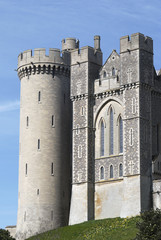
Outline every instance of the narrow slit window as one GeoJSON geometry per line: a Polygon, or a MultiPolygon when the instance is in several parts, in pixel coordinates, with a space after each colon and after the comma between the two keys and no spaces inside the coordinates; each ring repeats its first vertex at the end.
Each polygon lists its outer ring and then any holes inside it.
{"type": "Polygon", "coordinates": [[[56,116],[52,115],[52,127],[55,127],[55,117],[56,116]]]}
{"type": "Polygon", "coordinates": [[[80,127],[77,123],[76,130],[76,135],[79,135],[80,131],[79,127],[80,127]]]}
{"type": "Polygon", "coordinates": [[[123,165],[121,163],[119,166],[119,177],[122,177],[123,175],[123,165]]]}
{"type": "Polygon", "coordinates": [[[103,165],[100,169],[100,179],[103,180],[104,178],[104,169],[103,165]]]}
{"type": "Polygon", "coordinates": [[[81,116],[84,116],[84,107],[81,107],[81,116]]]}
{"type": "Polygon", "coordinates": [[[28,171],[28,166],[26,162],[25,169],[25,174],[27,177],[28,171]]]}
{"type": "Polygon", "coordinates": [[[136,112],[136,98],[132,98],[132,113],[135,114],[136,112]]]}
{"type": "Polygon", "coordinates": [[[37,195],[39,195],[39,189],[37,189],[37,195]]]}
{"type": "Polygon", "coordinates": [[[40,150],[40,139],[38,139],[38,150],[40,150]]]}
{"type": "Polygon", "coordinates": [[[115,68],[112,68],[112,76],[115,76],[115,68]]]}
{"type": "Polygon", "coordinates": [[[101,150],[100,148],[101,151],[100,152],[101,156],[104,156],[104,124],[102,120],[101,123],[101,133],[100,140],[101,150]]]}
{"type": "Polygon", "coordinates": [[[38,95],[38,102],[42,101],[41,100],[41,92],[39,90],[38,95]]]}
{"type": "Polygon", "coordinates": [[[51,175],[54,175],[54,165],[52,161],[51,166],[51,175]]]}
{"type": "Polygon", "coordinates": [[[29,124],[29,117],[27,115],[26,120],[26,125],[28,128],[29,124]]]}
{"type": "Polygon", "coordinates": [[[110,178],[113,178],[113,166],[111,164],[110,169],[110,178]]]}

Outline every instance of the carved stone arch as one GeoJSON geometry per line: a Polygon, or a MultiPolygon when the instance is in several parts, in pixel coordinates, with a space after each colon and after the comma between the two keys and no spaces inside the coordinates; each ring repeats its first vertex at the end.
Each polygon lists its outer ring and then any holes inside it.
{"type": "Polygon", "coordinates": [[[42,73],[45,74],[46,72],[46,65],[43,65],[42,73]]]}
{"type": "Polygon", "coordinates": [[[32,68],[33,67],[29,66],[29,74],[33,73],[32,72],[32,68]]]}
{"type": "Polygon", "coordinates": [[[52,75],[54,79],[55,73],[55,68],[56,70],[55,64],[52,68],[52,75]]]}
{"type": "Polygon", "coordinates": [[[37,69],[37,73],[40,74],[41,72],[41,65],[38,65],[37,69]]]}
{"type": "Polygon", "coordinates": [[[47,71],[49,75],[51,72],[51,65],[48,65],[47,69],[49,69],[47,71]]]}
{"type": "Polygon", "coordinates": [[[25,71],[26,77],[28,74],[28,69],[29,68],[25,67],[25,71]]]}
{"type": "Polygon", "coordinates": [[[111,114],[110,113],[112,107],[113,113],[114,115],[115,113],[115,109],[113,105],[111,103],[109,107],[108,106],[107,115],[111,114]]]}
{"type": "Polygon", "coordinates": [[[106,123],[104,118],[102,117],[101,117],[98,124],[98,129],[100,129],[101,124],[102,120],[105,128],[106,128],[106,123]]]}
{"type": "Polygon", "coordinates": [[[123,102],[117,98],[112,96],[111,95],[110,99],[104,99],[101,103],[97,109],[94,114],[94,129],[96,126],[97,119],[98,117],[100,112],[106,104],[107,104],[111,101],[115,101],[116,102],[120,105],[121,105],[122,108],[123,106],[123,102]]]}
{"type": "Polygon", "coordinates": [[[102,164],[99,168],[99,178],[100,180],[104,180],[105,178],[105,168],[102,164]],[[103,177],[102,174],[102,168],[103,170],[103,177]]]}
{"type": "Polygon", "coordinates": [[[116,126],[120,125],[119,124],[120,117],[122,119],[123,119],[122,116],[122,114],[120,113],[117,118],[116,126]]]}

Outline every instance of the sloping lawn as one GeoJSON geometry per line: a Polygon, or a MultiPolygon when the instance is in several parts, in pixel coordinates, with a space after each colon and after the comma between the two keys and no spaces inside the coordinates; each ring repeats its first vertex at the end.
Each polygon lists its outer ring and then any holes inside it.
{"type": "Polygon", "coordinates": [[[134,217],[136,218],[126,218],[124,219],[120,218],[108,219],[100,220],[85,222],[81,224],[59,228],[30,238],[27,240],[82,240],[86,239],[93,240],[105,240],[103,239],[110,240],[132,240],[136,235],[137,231],[136,227],[136,223],[139,219],[139,217],[134,217]]]}

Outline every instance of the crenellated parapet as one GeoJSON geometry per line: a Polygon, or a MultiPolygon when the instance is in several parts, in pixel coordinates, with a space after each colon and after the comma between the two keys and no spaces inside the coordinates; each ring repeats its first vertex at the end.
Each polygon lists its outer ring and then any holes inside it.
{"type": "Polygon", "coordinates": [[[76,49],[71,51],[71,65],[79,64],[85,62],[89,61],[89,62],[97,64],[102,66],[102,53],[100,49],[96,49],[89,46],[85,46],[87,47],[83,47],[80,49],[76,49]]]}
{"type": "Polygon", "coordinates": [[[138,49],[144,50],[148,52],[153,53],[153,42],[152,38],[151,38],[140,33],[134,33],[136,34],[132,34],[130,38],[129,35],[128,35],[121,37],[120,42],[120,53],[129,52],[138,49]]]}
{"type": "Polygon", "coordinates": [[[39,48],[34,50],[34,54],[32,56],[32,50],[29,50],[25,51],[18,56],[18,75],[21,80],[24,76],[28,76],[32,74],[52,74],[53,76],[56,74],[62,74],[66,76],[69,76],[70,72],[70,53],[66,51],[62,53],[62,57],[59,49],[50,48],[49,50],[49,54],[47,57],[46,52],[47,51],[43,48],[39,48]]]}

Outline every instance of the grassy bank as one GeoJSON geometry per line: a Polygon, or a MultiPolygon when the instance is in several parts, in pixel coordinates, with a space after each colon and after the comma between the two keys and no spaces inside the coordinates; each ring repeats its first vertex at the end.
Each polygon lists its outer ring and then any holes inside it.
{"type": "Polygon", "coordinates": [[[136,217],[134,218],[127,218],[123,219],[119,218],[91,221],[80,224],[59,228],[30,238],[27,240],[83,240],[87,239],[92,240],[105,240],[103,239],[110,240],[129,240],[133,239],[136,235],[137,230],[136,227],[136,222],[139,218],[140,217],[136,217]]]}

